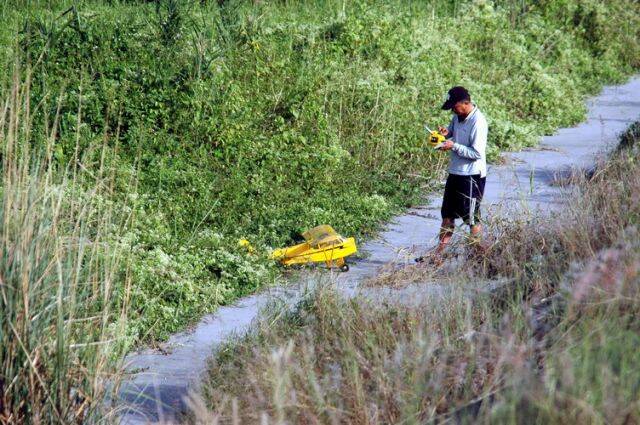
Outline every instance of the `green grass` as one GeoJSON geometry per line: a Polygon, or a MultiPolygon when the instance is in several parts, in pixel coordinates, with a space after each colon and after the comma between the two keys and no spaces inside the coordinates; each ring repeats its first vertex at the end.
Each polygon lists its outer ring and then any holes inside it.
{"type": "Polygon", "coordinates": [[[479,294],[473,300],[454,291],[449,298],[415,307],[344,298],[330,286],[322,287],[293,309],[268,309],[251,333],[226,344],[214,356],[200,406],[192,416],[197,420],[239,423],[269,420],[280,423],[439,423],[446,420],[464,423],[525,423],[529,424],[634,423],[640,421],[640,358],[636,348],[639,341],[640,284],[640,201],[634,194],[640,190],[640,165],[637,161],[640,124],[634,124],[622,138],[624,148],[601,166],[593,177],[577,176],[573,196],[567,196],[566,214],[551,221],[541,218],[515,223],[495,223],[491,231],[522,236],[498,239],[490,255],[491,269],[473,268],[472,283],[499,272],[512,277],[512,290],[498,295],[479,294]],[[543,297],[553,301],[544,309],[543,297]]]}
{"type": "Polygon", "coordinates": [[[370,1],[249,2],[230,0],[222,3],[169,0],[154,3],[89,1],[3,2],[0,11],[4,24],[0,30],[0,61],[7,69],[18,58],[33,72],[30,97],[36,119],[30,138],[33,146],[46,146],[45,117],[60,116],[52,157],[64,165],[80,151],[91,169],[97,162],[114,170],[113,192],[115,207],[136,217],[121,237],[127,248],[132,280],[128,334],[135,338],[160,339],[214,308],[276,280],[278,269],[264,258],[269,248],[289,243],[297,233],[317,224],[330,223],[342,234],[361,236],[373,233],[380,223],[405,206],[415,204],[436,185],[445,163],[444,158],[425,149],[423,124],[443,124],[450,118],[439,108],[445,91],[454,84],[466,84],[490,121],[490,156],[495,159],[500,150],[532,146],[539,136],[584,119],[583,96],[597,91],[603,83],[620,81],[639,68],[638,3],[629,0],[544,2],[370,1]],[[236,244],[241,237],[253,241],[259,255],[250,255],[236,244]]]}
{"type": "Polygon", "coordinates": [[[110,413],[104,402],[107,379],[116,384],[122,356],[126,350],[127,303],[116,294],[131,292],[130,280],[126,273],[123,246],[116,237],[119,228],[128,227],[127,218],[118,212],[123,205],[113,203],[108,189],[113,179],[110,169],[96,166],[89,172],[72,164],[66,169],[52,160],[57,116],[51,118],[46,147],[40,152],[32,146],[30,136],[33,107],[29,100],[29,83],[18,68],[13,73],[14,79],[9,94],[0,105],[0,134],[2,165],[0,218],[0,424],[33,423],[89,423],[107,419],[110,413]]]}

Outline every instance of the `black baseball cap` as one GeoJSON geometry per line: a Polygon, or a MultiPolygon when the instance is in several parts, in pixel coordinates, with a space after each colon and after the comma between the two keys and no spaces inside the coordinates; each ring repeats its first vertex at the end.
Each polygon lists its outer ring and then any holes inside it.
{"type": "Polygon", "coordinates": [[[447,110],[452,109],[454,105],[458,102],[467,100],[469,101],[471,100],[470,95],[466,88],[459,86],[455,86],[448,91],[448,95],[446,100],[442,107],[443,110],[447,110]]]}

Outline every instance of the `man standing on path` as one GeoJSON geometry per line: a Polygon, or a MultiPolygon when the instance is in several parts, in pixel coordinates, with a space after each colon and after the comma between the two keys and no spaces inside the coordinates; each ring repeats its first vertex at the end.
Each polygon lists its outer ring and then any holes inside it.
{"type": "MultiPolygon", "coordinates": [[[[447,138],[440,149],[450,152],[450,162],[441,211],[442,222],[439,234],[439,244],[433,253],[435,262],[440,262],[440,256],[453,234],[456,218],[461,218],[470,228],[472,243],[479,244],[481,239],[482,227],[480,223],[480,204],[484,191],[487,170],[486,161],[486,151],[488,127],[485,117],[475,104],[473,104],[469,92],[463,87],[457,86],[450,89],[442,109],[452,111],[453,116],[447,128],[439,127],[439,132],[447,138]]],[[[421,262],[425,261],[426,257],[420,257],[415,260],[421,262]]]]}

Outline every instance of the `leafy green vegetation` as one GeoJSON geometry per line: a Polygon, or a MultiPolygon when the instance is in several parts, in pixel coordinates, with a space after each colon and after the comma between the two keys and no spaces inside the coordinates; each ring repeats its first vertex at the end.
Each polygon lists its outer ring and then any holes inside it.
{"type": "Polygon", "coordinates": [[[133,224],[121,235],[133,284],[129,292],[118,284],[115,298],[130,301],[128,333],[135,338],[160,339],[204,313],[272,281],[278,270],[262,256],[270,247],[288,243],[298,232],[319,223],[330,223],[343,234],[367,235],[398,209],[415,203],[435,185],[445,160],[426,149],[422,124],[445,124],[449,116],[439,109],[444,92],[453,84],[464,84],[490,119],[490,153],[534,145],[538,136],[579,121],[584,115],[583,98],[606,82],[620,81],[640,67],[639,5],[632,0],[496,1],[361,1],[255,2],[242,1],[198,2],[167,0],[150,3],[85,1],[2,2],[0,37],[0,62],[7,71],[0,75],[6,93],[11,85],[12,66],[18,61],[29,75],[29,94],[35,117],[29,143],[44,149],[51,124],[56,131],[52,155],[61,167],[78,163],[90,172],[100,165],[115,175],[107,195],[122,214],[131,214],[133,224]],[[239,238],[247,238],[258,248],[255,256],[238,246],[239,238]],[[46,117],[60,117],[56,123],[48,122],[46,117]]]}
{"type": "MultiPolygon", "coordinates": [[[[510,276],[510,285],[492,293],[471,290],[463,284],[447,296],[426,299],[423,305],[374,301],[373,297],[346,299],[330,286],[322,287],[292,309],[289,305],[267,311],[252,332],[223,346],[212,361],[208,386],[202,395],[210,410],[201,407],[193,413],[196,421],[242,422],[340,423],[363,424],[455,422],[459,423],[574,424],[637,423],[640,419],[640,357],[637,349],[640,327],[640,197],[633,195],[640,191],[640,124],[636,122],[622,138],[622,149],[591,176],[577,176],[562,216],[496,223],[490,231],[514,236],[499,238],[486,262],[494,263],[490,273],[476,267],[468,286],[477,289],[478,281],[497,272],[510,276]]],[[[452,278],[461,279],[459,271],[452,278]]]]}

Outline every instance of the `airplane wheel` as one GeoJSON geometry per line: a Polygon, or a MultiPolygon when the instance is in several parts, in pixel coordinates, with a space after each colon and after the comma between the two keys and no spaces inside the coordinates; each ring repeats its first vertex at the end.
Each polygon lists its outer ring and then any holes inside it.
{"type": "Polygon", "coordinates": [[[349,271],[349,267],[346,263],[341,266],[340,265],[340,270],[343,272],[347,272],[349,271]]]}

